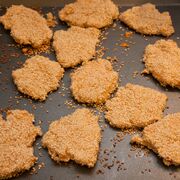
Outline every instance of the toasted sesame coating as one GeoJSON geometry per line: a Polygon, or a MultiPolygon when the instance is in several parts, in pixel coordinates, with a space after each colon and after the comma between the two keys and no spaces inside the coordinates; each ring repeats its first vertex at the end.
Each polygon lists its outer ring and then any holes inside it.
{"type": "Polygon", "coordinates": [[[171,165],[176,165],[176,166],[180,165],[180,113],[173,113],[175,114],[170,114],[166,116],[161,120],[144,128],[143,132],[142,137],[138,136],[137,135],[133,137],[131,141],[132,143],[136,143],[141,145],[146,146],[150,149],[151,149],[160,156],[163,160],[164,164],[168,166],[171,165]]]}
{"type": "Polygon", "coordinates": [[[173,34],[174,32],[174,27],[173,27],[171,18],[169,14],[169,12],[165,12],[161,13],[156,9],[155,5],[150,3],[147,3],[140,6],[136,6],[132,8],[127,10],[124,12],[120,14],[120,20],[126,24],[131,28],[135,30],[140,33],[150,35],[158,35],[169,36],[173,34]]]}
{"type": "Polygon", "coordinates": [[[85,165],[89,167],[93,167],[97,161],[97,157],[99,149],[99,145],[101,138],[100,128],[98,124],[98,116],[96,116],[89,110],[85,108],[81,109],[78,109],[73,113],[67,116],[63,117],[58,120],[51,123],[48,131],[43,137],[42,142],[43,146],[48,148],[48,151],[52,159],[57,162],[63,161],[66,162],[72,160],[81,165],[85,165]]]}
{"type": "Polygon", "coordinates": [[[78,26],[83,27],[89,27],[102,28],[111,25],[113,22],[113,20],[118,18],[119,12],[118,7],[110,0],[78,0],[73,3],[71,3],[67,5],[61,10],[59,12],[59,18],[63,21],[67,22],[70,25],[78,26]]]}
{"type": "Polygon", "coordinates": [[[96,45],[99,41],[98,39],[100,32],[98,29],[94,28],[83,28],[74,26],[73,26],[66,31],[62,30],[59,30],[54,33],[54,37],[53,46],[56,52],[56,56],[59,63],[65,68],[73,67],[83,62],[86,62],[90,60],[95,55],[96,51],[95,52],[96,45]]]}
{"type": "Polygon", "coordinates": [[[166,95],[155,90],[141,86],[127,83],[125,87],[120,87],[115,96],[111,99],[106,102],[106,106],[107,110],[105,117],[110,124],[114,127],[121,128],[141,128],[146,126],[159,120],[163,117],[163,109],[164,111],[166,105],[167,97],[166,95]]]}
{"type": "Polygon", "coordinates": [[[35,163],[37,159],[38,158],[33,155],[33,150],[32,146],[34,141],[35,141],[36,136],[41,135],[42,135],[42,133],[40,127],[36,127],[33,125],[34,117],[33,115],[24,110],[11,110],[7,112],[6,122],[1,116],[0,119],[0,179],[7,179],[12,177],[17,176],[21,173],[26,170],[29,170],[35,163]]]}
{"type": "Polygon", "coordinates": [[[148,45],[145,49],[144,58],[145,68],[147,68],[143,71],[146,73],[151,73],[153,77],[157,79],[163,86],[169,85],[173,87],[176,87],[180,89],[180,49],[175,41],[171,40],[159,40],[153,44],[148,45]]]}
{"type": "Polygon", "coordinates": [[[90,61],[86,63],[82,66],[77,69],[72,73],[71,74],[71,90],[74,97],[78,102],[92,104],[100,104],[105,102],[110,96],[110,94],[114,92],[118,85],[118,72],[114,71],[112,66],[110,62],[104,59],[99,59],[96,61],[97,60],[90,61]]]}
{"type": "Polygon", "coordinates": [[[30,45],[35,48],[39,48],[40,47],[44,44],[49,44],[52,37],[52,32],[48,27],[46,19],[41,16],[37,11],[33,10],[22,5],[12,5],[11,7],[7,9],[7,11],[4,15],[0,17],[0,21],[4,26],[5,29],[7,29],[11,30],[11,35],[17,43],[25,45],[30,45]]]}
{"type": "Polygon", "coordinates": [[[49,92],[51,92],[55,90],[59,87],[59,82],[61,78],[62,78],[64,73],[64,69],[60,66],[58,62],[56,62],[49,60],[49,58],[37,55],[28,59],[27,59],[22,68],[13,71],[12,74],[13,79],[15,84],[16,84],[19,91],[27,95],[32,97],[34,99],[38,99],[41,101],[45,100],[49,92]]]}

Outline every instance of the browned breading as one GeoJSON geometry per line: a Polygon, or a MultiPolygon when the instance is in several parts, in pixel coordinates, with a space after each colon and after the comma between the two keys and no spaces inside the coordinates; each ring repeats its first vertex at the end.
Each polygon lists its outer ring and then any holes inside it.
{"type": "Polygon", "coordinates": [[[118,128],[140,128],[144,127],[161,119],[163,115],[163,110],[165,109],[167,97],[166,95],[155,90],[141,86],[132,84],[126,84],[126,86],[124,87],[120,87],[115,96],[115,97],[110,100],[107,101],[106,104],[107,111],[105,115],[105,117],[110,124],[111,125],[118,128]]]}
{"type": "Polygon", "coordinates": [[[49,44],[52,37],[52,32],[49,28],[47,24],[46,19],[41,16],[38,12],[29,8],[27,8],[22,5],[12,5],[9,9],[8,7],[6,14],[0,17],[0,22],[4,25],[5,29],[10,29],[11,31],[11,35],[17,43],[26,45],[30,45],[34,47],[34,48],[38,48],[42,46],[44,44],[49,44]]]}
{"type": "Polygon", "coordinates": [[[118,7],[110,0],[78,0],[73,3],[66,5],[63,9],[59,11],[59,16],[62,21],[65,21],[70,25],[85,27],[89,27],[102,28],[109,25],[113,23],[113,20],[118,18],[119,12],[118,7]]]}
{"type": "Polygon", "coordinates": [[[56,56],[58,61],[64,68],[73,67],[82,62],[86,62],[90,60],[95,54],[96,53],[95,48],[99,40],[98,39],[100,32],[98,29],[94,28],[83,28],[74,26],[70,27],[67,31],[61,30],[55,32],[54,37],[53,46],[56,52],[56,56]]]}
{"type": "Polygon", "coordinates": [[[29,170],[35,163],[37,159],[38,158],[33,155],[33,150],[32,146],[34,141],[35,141],[36,136],[37,136],[42,134],[40,127],[36,127],[33,125],[34,117],[33,115],[24,110],[12,110],[7,112],[6,122],[1,117],[0,120],[0,179],[5,179],[17,176],[21,173],[26,170],[29,170]]]}
{"type": "Polygon", "coordinates": [[[156,78],[163,86],[169,85],[173,87],[176,87],[180,89],[180,48],[178,48],[177,43],[172,40],[159,40],[152,44],[148,45],[145,49],[144,57],[144,61],[146,69],[143,71],[146,73],[151,73],[155,79],[156,78]]]}
{"type": "Polygon", "coordinates": [[[57,89],[59,86],[59,80],[63,77],[64,71],[61,67],[58,62],[54,62],[45,57],[37,55],[28,59],[27,59],[22,68],[13,71],[12,74],[13,79],[15,84],[16,84],[19,91],[27,95],[32,97],[34,99],[38,99],[42,101],[46,99],[48,93],[53,91],[57,89]]]}
{"type": "Polygon", "coordinates": [[[77,69],[72,73],[71,74],[71,88],[70,86],[73,95],[76,100],[83,103],[96,104],[100,104],[105,102],[110,96],[110,94],[114,92],[118,85],[118,73],[114,71],[112,66],[110,62],[104,59],[98,59],[97,61],[93,60],[86,63],[82,66],[77,69]]]}
{"type": "Polygon", "coordinates": [[[144,34],[153,35],[158,35],[169,36],[173,34],[174,32],[174,27],[173,27],[171,18],[169,14],[169,12],[165,12],[161,13],[156,9],[155,5],[154,5],[150,3],[147,3],[140,6],[136,6],[132,8],[127,10],[124,12],[120,14],[120,20],[126,24],[131,28],[135,30],[140,33],[144,34]]]}
{"type": "Polygon", "coordinates": [[[175,114],[170,114],[166,116],[161,120],[144,128],[142,137],[137,136],[137,135],[132,138],[131,142],[134,143],[140,144],[146,146],[150,149],[151,149],[160,156],[163,160],[164,164],[168,166],[171,165],[176,165],[176,166],[180,165],[180,113],[173,113],[175,114]]]}
{"type": "Polygon", "coordinates": [[[97,157],[99,149],[99,145],[101,138],[100,128],[98,124],[98,116],[93,115],[91,111],[85,108],[81,109],[78,109],[70,115],[63,117],[58,120],[53,122],[50,126],[48,131],[43,137],[42,143],[44,147],[47,147],[51,158],[57,162],[63,161],[66,162],[72,160],[79,164],[83,165],[87,165],[89,167],[93,167],[97,161],[97,157]]]}

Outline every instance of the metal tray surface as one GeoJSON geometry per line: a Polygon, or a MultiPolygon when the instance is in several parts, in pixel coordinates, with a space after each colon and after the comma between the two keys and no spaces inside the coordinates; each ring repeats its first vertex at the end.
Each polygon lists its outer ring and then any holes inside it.
{"type": "MultiPolygon", "coordinates": [[[[95,167],[90,169],[86,167],[82,167],[72,162],[59,164],[55,163],[50,157],[46,149],[38,149],[41,145],[41,138],[38,138],[34,144],[35,154],[39,158],[38,163],[45,162],[45,167],[37,171],[37,174],[30,175],[30,172],[26,172],[14,179],[23,180],[27,179],[32,180],[44,180],[48,179],[55,180],[84,179],[88,180],[93,179],[102,180],[100,179],[107,180],[111,179],[116,180],[120,179],[127,180],[138,179],[145,180],[161,180],[180,179],[180,170],[176,167],[167,167],[163,164],[161,159],[151,151],[146,156],[146,151],[137,148],[133,150],[129,142],[132,135],[126,134],[121,142],[117,142],[115,147],[113,146],[115,137],[117,132],[121,132],[120,130],[111,128],[108,123],[104,120],[103,113],[100,111],[101,117],[99,124],[105,129],[102,133],[102,140],[100,147],[99,159],[95,167]],[[104,157],[108,157],[108,164],[111,165],[113,161],[120,161],[121,165],[118,171],[118,164],[114,163],[114,166],[107,168],[103,168],[103,163],[100,163],[104,157]],[[108,149],[109,155],[104,154],[104,149],[108,149]],[[98,171],[102,169],[102,173],[98,171]]],[[[12,80],[11,74],[12,70],[18,68],[27,58],[17,46],[11,46],[16,44],[5,29],[0,24],[0,108],[3,114],[7,108],[14,109],[25,109],[34,114],[35,116],[35,124],[38,124],[40,119],[42,122],[41,127],[44,133],[48,130],[49,123],[61,117],[73,112],[78,107],[82,107],[82,105],[76,103],[71,96],[69,88],[70,84],[70,79],[69,75],[74,69],[67,69],[63,78],[60,88],[56,91],[50,94],[45,102],[41,102],[35,101],[23,96],[17,90],[12,80]],[[67,102],[75,104],[76,108],[69,108],[67,102]]],[[[165,93],[168,97],[167,107],[164,114],[172,113],[180,111],[180,94],[178,89],[168,88],[163,87],[151,76],[141,76],[140,73],[143,69],[144,65],[141,60],[143,55],[144,49],[147,44],[152,43],[159,39],[164,38],[160,36],[144,36],[137,33],[134,33],[131,38],[126,38],[122,35],[127,31],[131,31],[126,26],[119,21],[117,21],[115,26],[106,29],[105,32],[107,38],[103,40],[102,45],[107,49],[103,57],[117,57],[118,61],[112,64],[117,71],[123,62],[124,66],[118,71],[121,79],[120,86],[122,86],[128,83],[133,83],[149,87],[165,93]],[[116,44],[117,42],[119,44],[128,41],[133,42],[128,50],[116,44]],[[133,76],[134,71],[138,71],[138,75],[134,78],[133,76]]],[[[171,15],[176,33],[169,38],[174,40],[180,45],[180,23],[179,19],[180,13],[180,3],[175,2],[176,4],[159,5],[158,8],[162,11],[169,11],[171,15]]],[[[57,17],[58,10],[62,8],[65,2],[60,0],[56,7],[44,7],[47,3],[40,2],[41,9],[43,13],[51,12],[57,17]]],[[[66,25],[58,20],[58,25],[52,30],[67,29],[66,25]]],[[[49,57],[53,60],[56,60],[55,54],[51,52],[50,54],[46,53],[41,54],[49,57]]],[[[120,12],[130,7],[126,5],[127,6],[120,6],[120,12]]],[[[4,14],[5,8],[1,6],[0,15],[4,14]]],[[[136,4],[136,1],[127,1],[131,4],[136,4]]],[[[12,1],[6,1],[8,6],[12,1]]],[[[5,7],[4,1],[1,2],[5,7]]],[[[138,4],[142,2],[137,0],[138,4]]],[[[29,6],[33,5],[29,2],[29,6]]]]}

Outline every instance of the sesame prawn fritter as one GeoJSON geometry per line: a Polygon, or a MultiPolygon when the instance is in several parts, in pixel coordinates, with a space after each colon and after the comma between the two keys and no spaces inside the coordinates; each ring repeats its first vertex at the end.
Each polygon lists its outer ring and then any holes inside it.
{"type": "Polygon", "coordinates": [[[73,3],[71,3],[67,5],[61,10],[59,12],[59,18],[63,21],[67,22],[69,26],[70,25],[84,27],[89,27],[102,28],[111,25],[113,22],[113,20],[118,18],[119,12],[118,7],[110,0],[78,0],[73,3]]]}
{"type": "Polygon", "coordinates": [[[41,16],[38,12],[32,9],[26,7],[22,5],[12,5],[11,7],[7,9],[7,11],[4,15],[0,17],[0,21],[4,26],[4,28],[10,30],[11,35],[17,43],[25,45],[30,45],[35,48],[39,48],[44,44],[49,44],[52,37],[52,30],[48,27],[46,19],[41,16]]]}
{"type": "Polygon", "coordinates": [[[149,45],[145,48],[144,57],[145,69],[143,72],[148,74],[151,73],[153,77],[157,79],[163,86],[169,85],[173,87],[176,87],[180,89],[180,49],[177,44],[177,43],[172,40],[159,40],[154,43],[149,45]]]}
{"type": "Polygon", "coordinates": [[[64,69],[60,66],[58,62],[56,62],[52,61],[45,57],[36,55],[36,56],[30,58],[26,60],[22,68],[17,69],[12,72],[12,76],[15,84],[16,84],[19,91],[27,95],[32,97],[34,99],[38,99],[41,101],[45,100],[49,92],[51,92],[55,90],[59,87],[59,80],[63,77],[64,71],[64,69]]]}
{"type": "Polygon", "coordinates": [[[124,12],[120,14],[120,20],[131,28],[140,33],[150,35],[158,35],[169,36],[173,34],[174,32],[174,27],[173,27],[171,18],[169,14],[169,12],[165,12],[161,13],[156,9],[155,5],[154,5],[150,3],[147,3],[140,6],[136,6],[132,8],[127,10],[124,12]]]}
{"type": "Polygon", "coordinates": [[[89,110],[85,108],[82,109],[78,109],[73,113],[67,116],[63,117],[58,120],[51,123],[48,131],[43,137],[42,141],[43,147],[48,148],[48,151],[52,159],[57,162],[61,161],[66,162],[72,160],[81,165],[86,165],[89,167],[93,167],[97,161],[97,157],[99,149],[99,145],[101,138],[100,128],[98,124],[98,116],[96,116],[89,110]]]}
{"type": "Polygon", "coordinates": [[[106,120],[110,123],[111,126],[119,128],[142,128],[161,119],[163,115],[163,109],[164,111],[166,105],[167,97],[166,95],[155,90],[141,86],[132,84],[126,84],[126,86],[122,87],[120,87],[115,96],[111,99],[106,102],[106,108],[107,110],[105,116],[106,120]]]}
{"type": "Polygon", "coordinates": [[[71,74],[71,90],[74,97],[78,102],[92,104],[101,104],[105,102],[110,96],[110,94],[114,92],[118,85],[118,72],[114,71],[112,66],[110,62],[104,59],[98,59],[97,61],[93,60],[86,63],[82,66],[78,68],[72,73],[71,74]]]}
{"type": "Polygon", "coordinates": [[[98,29],[94,28],[83,28],[74,26],[73,26],[66,31],[62,30],[55,31],[54,37],[53,46],[56,52],[56,56],[59,63],[65,68],[73,67],[82,62],[86,62],[93,58],[96,52],[96,45],[99,41],[98,39],[100,32],[98,29]]]}
{"type": "Polygon", "coordinates": [[[132,138],[131,143],[136,143],[147,147],[152,150],[160,156],[163,160],[164,164],[168,166],[171,165],[176,165],[176,166],[180,165],[180,113],[173,113],[175,114],[170,114],[166,116],[161,120],[144,128],[143,132],[142,137],[141,137],[137,135],[132,138]]]}
{"type": "Polygon", "coordinates": [[[6,179],[17,176],[23,172],[23,171],[28,170],[34,165],[38,158],[33,155],[33,150],[32,146],[34,141],[35,141],[36,136],[38,136],[42,135],[42,133],[40,127],[36,127],[33,125],[34,117],[33,115],[24,110],[11,110],[7,112],[6,122],[1,116],[0,119],[0,179],[6,179]]]}

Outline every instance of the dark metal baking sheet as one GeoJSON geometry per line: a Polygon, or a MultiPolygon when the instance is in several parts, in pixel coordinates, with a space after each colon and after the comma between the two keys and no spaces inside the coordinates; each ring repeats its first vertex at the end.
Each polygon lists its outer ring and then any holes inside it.
{"type": "MultiPolygon", "coordinates": [[[[102,116],[100,124],[104,127],[105,123],[107,126],[102,134],[101,150],[99,154],[99,159],[95,167],[91,169],[77,165],[73,162],[59,165],[52,161],[45,149],[38,150],[41,138],[38,138],[34,146],[35,148],[35,153],[39,158],[38,163],[45,162],[45,167],[37,171],[37,174],[30,175],[28,171],[15,179],[20,180],[30,179],[29,180],[51,179],[56,180],[62,179],[64,180],[73,179],[100,179],[111,179],[115,180],[119,179],[128,180],[136,179],[149,180],[156,179],[161,180],[180,179],[180,173],[177,167],[165,167],[160,159],[151,151],[149,155],[145,155],[145,152],[138,149],[133,151],[129,142],[131,135],[126,135],[122,141],[117,143],[115,149],[113,146],[113,142],[112,140],[120,130],[111,128],[104,120],[102,116]],[[105,157],[104,152],[105,149],[112,150],[108,157],[109,165],[112,163],[113,159],[118,160],[122,163],[121,169],[117,170],[117,164],[110,168],[103,168],[100,162],[105,157]],[[105,174],[96,174],[100,168],[105,174]]],[[[39,120],[43,120],[41,125],[43,132],[47,131],[49,123],[57,119],[74,111],[75,108],[70,108],[66,105],[66,101],[70,101],[76,104],[71,96],[69,89],[70,83],[69,73],[73,71],[72,69],[66,70],[61,87],[56,91],[50,94],[45,102],[41,102],[33,101],[21,95],[17,90],[12,81],[11,73],[13,69],[20,67],[27,57],[21,53],[20,48],[12,46],[10,46],[16,44],[9,35],[9,31],[4,30],[3,26],[0,24],[0,109],[3,111],[8,108],[13,109],[25,109],[35,114],[36,122],[34,123],[38,124],[39,120]],[[63,90],[65,86],[68,90],[63,90]],[[36,109],[33,108],[34,105],[36,109]]],[[[168,97],[168,107],[165,111],[164,114],[172,113],[180,111],[180,95],[179,90],[170,88],[164,88],[159,85],[159,83],[150,76],[143,77],[139,73],[137,77],[133,78],[133,72],[137,71],[140,73],[144,67],[143,63],[141,62],[145,46],[150,43],[154,42],[159,39],[164,38],[159,36],[147,36],[145,37],[139,34],[134,34],[128,41],[136,42],[134,44],[130,44],[130,49],[126,52],[124,48],[114,45],[117,43],[125,42],[127,39],[120,35],[129,30],[122,23],[116,22],[117,26],[108,28],[105,32],[108,32],[107,38],[103,42],[103,46],[107,48],[104,57],[111,56],[115,56],[118,58],[118,62],[113,64],[115,69],[119,69],[120,64],[124,63],[124,65],[119,72],[121,79],[120,85],[124,85],[129,82],[147,86],[165,93],[168,97]]],[[[180,15],[180,5],[179,1],[166,1],[166,5],[162,5],[165,1],[155,1],[161,5],[157,7],[162,11],[168,10],[170,12],[176,32],[170,38],[175,40],[180,45],[180,23],[179,19],[180,15]]],[[[42,8],[42,12],[45,13],[51,11],[57,16],[58,10],[63,7],[65,1],[58,1],[55,8],[48,7],[42,8]]],[[[24,4],[31,6],[35,6],[35,1],[12,1],[0,1],[0,5],[7,6],[14,3],[19,4],[24,4]]],[[[42,7],[47,6],[54,6],[53,2],[47,3],[51,1],[36,1],[38,6],[42,7]]],[[[132,4],[141,3],[145,1],[122,1],[127,6],[121,6],[120,9],[122,11],[128,8],[127,3],[132,4]]],[[[67,26],[58,20],[58,24],[53,30],[67,29],[67,26]]],[[[52,60],[56,60],[54,53],[43,53],[43,55],[50,57],[52,60]]],[[[0,12],[1,16],[5,12],[5,8],[1,7],[0,12]]],[[[119,5],[121,1],[116,1],[119,5]]]]}

